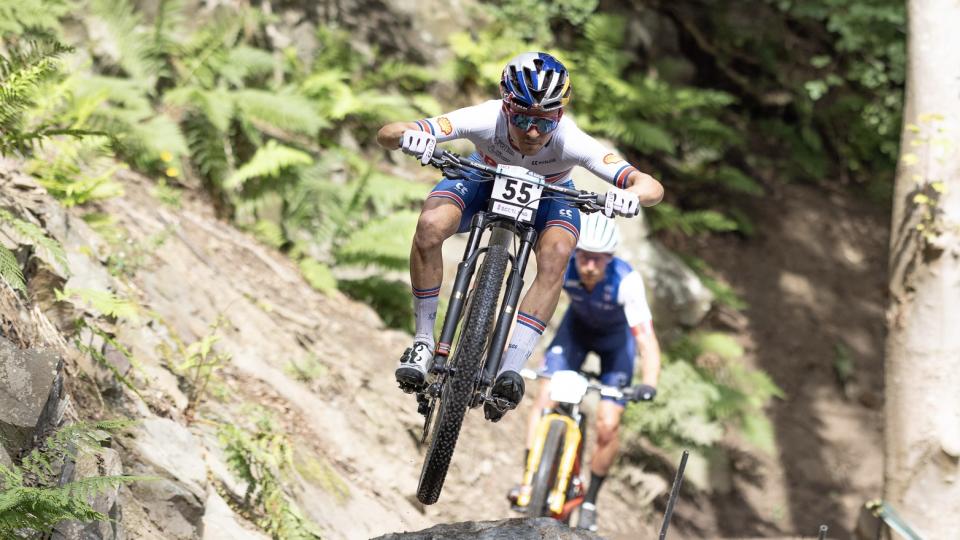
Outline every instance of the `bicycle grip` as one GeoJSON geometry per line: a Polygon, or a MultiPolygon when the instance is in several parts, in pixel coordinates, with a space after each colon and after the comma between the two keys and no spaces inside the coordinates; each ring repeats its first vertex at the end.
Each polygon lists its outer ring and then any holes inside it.
{"type": "Polygon", "coordinates": [[[602,193],[604,194],[599,194],[597,197],[596,204],[601,208],[605,207],[605,202],[608,194],[606,193],[602,193]]]}

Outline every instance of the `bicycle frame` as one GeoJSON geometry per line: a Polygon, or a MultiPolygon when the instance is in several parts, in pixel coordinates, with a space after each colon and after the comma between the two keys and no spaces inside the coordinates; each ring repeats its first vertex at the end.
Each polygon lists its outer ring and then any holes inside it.
{"type": "MultiPolygon", "coordinates": [[[[560,420],[567,426],[560,454],[560,460],[555,481],[548,498],[551,517],[561,521],[566,521],[572,511],[582,503],[584,496],[581,489],[574,489],[574,480],[579,481],[585,437],[586,439],[585,418],[577,412],[578,407],[559,403],[554,410],[545,410],[538,423],[533,443],[527,461],[523,481],[524,485],[530,485],[544,453],[544,448],[549,428],[553,421],[560,420]]],[[[517,506],[526,507],[530,501],[530,493],[521,493],[517,500],[517,506]]]]}
{"type": "Polygon", "coordinates": [[[504,244],[508,249],[516,237],[520,242],[516,255],[510,254],[511,269],[507,275],[507,286],[494,327],[489,347],[474,392],[473,407],[482,404],[486,390],[492,383],[499,369],[506,340],[509,334],[524,283],[523,277],[529,257],[538,237],[538,233],[532,226],[517,222],[510,218],[492,214],[487,211],[480,211],[472,219],[467,243],[462,260],[459,264],[436,351],[430,371],[437,376],[437,380],[425,390],[426,396],[418,395],[421,404],[427,406],[427,420],[424,427],[424,439],[429,427],[429,413],[433,406],[424,402],[439,395],[444,376],[449,372],[447,365],[454,337],[469,296],[469,289],[480,255],[489,248],[480,246],[484,231],[491,229],[491,235],[487,245],[504,244]]]}

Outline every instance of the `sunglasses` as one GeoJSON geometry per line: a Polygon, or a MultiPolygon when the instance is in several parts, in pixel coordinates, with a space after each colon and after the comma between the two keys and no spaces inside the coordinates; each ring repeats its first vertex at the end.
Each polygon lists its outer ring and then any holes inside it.
{"type": "Polygon", "coordinates": [[[525,132],[534,126],[540,133],[545,134],[553,131],[559,126],[559,118],[551,118],[539,116],[533,116],[518,112],[512,112],[510,115],[510,120],[513,125],[525,132]]]}
{"type": "Polygon", "coordinates": [[[598,253],[590,252],[578,249],[575,252],[576,258],[584,264],[588,262],[601,263],[612,259],[612,255],[607,253],[598,253]]]}

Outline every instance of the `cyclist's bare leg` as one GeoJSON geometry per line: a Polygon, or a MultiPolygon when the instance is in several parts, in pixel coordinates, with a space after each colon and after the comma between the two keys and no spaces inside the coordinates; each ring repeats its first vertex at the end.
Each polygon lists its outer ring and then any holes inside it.
{"type": "Polygon", "coordinates": [[[441,285],[443,277],[443,269],[442,246],[444,241],[456,232],[461,219],[462,213],[459,207],[449,199],[441,198],[428,198],[424,203],[418,222],[411,249],[410,264],[410,273],[412,285],[418,289],[432,289],[441,285]]]}
{"type": "Polygon", "coordinates": [[[435,349],[434,327],[439,303],[439,291],[443,276],[442,243],[457,231],[461,216],[461,209],[450,200],[439,198],[429,198],[424,202],[411,249],[411,276],[415,321],[415,335],[413,345],[404,351],[395,374],[397,381],[405,392],[414,392],[425,384],[427,371],[435,349]]]}
{"type": "Polygon", "coordinates": [[[576,238],[566,230],[560,227],[549,227],[544,230],[536,246],[537,274],[530,288],[521,303],[519,310],[545,321],[549,321],[556,308],[562,288],[563,276],[568,264],[572,253],[576,245],[576,238]]]}
{"type": "Polygon", "coordinates": [[[599,476],[607,475],[616,457],[619,447],[619,428],[624,408],[620,405],[614,402],[606,400],[601,400],[597,408],[596,417],[596,445],[591,462],[591,472],[599,476]]]}

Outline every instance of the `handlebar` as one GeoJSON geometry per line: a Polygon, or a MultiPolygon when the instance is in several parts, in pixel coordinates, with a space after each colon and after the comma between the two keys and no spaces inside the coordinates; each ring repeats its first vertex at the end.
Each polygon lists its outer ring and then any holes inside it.
{"type": "MultiPolygon", "coordinates": [[[[590,381],[587,387],[588,391],[598,392],[601,397],[609,397],[618,400],[624,400],[636,402],[644,401],[639,394],[637,386],[618,387],[605,385],[596,382],[590,381]]],[[[543,379],[552,379],[552,374],[537,372],[528,368],[524,368],[519,372],[522,377],[530,380],[543,379]]],[[[586,373],[580,372],[580,374],[589,379],[595,377],[586,373]]]]}
{"type": "Polygon", "coordinates": [[[465,158],[453,152],[436,147],[430,160],[430,165],[440,169],[446,178],[459,178],[464,176],[464,170],[471,170],[484,181],[493,181],[497,175],[522,182],[536,184],[542,186],[544,190],[562,195],[574,206],[588,213],[604,210],[607,195],[555,185],[545,181],[543,176],[530,171],[530,176],[521,176],[498,170],[498,168],[480,162],[465,158]]]}

